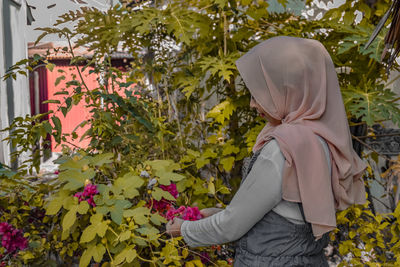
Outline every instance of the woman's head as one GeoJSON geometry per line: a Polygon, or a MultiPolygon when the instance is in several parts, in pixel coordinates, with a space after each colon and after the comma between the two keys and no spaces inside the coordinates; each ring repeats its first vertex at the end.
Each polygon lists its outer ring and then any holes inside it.
{"type": "Polygon", "coordinates": [[[331,62],[329,55],[321,43],[315,40],[283,36],[279,36],[267,40],[255,46],[247,53],[236,61],[237,67],[251,94],[270,120],[288,122],[303,119],[317,119],[324,113],[326,102],[326,65],[331,62]]]}

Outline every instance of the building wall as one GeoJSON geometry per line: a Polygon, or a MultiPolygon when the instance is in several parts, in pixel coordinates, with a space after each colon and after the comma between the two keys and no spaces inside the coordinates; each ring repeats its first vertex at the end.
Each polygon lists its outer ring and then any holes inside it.
{"type": "MultiPolygon", "coordinates": [[[[0,0],[0,76],[3,76],[7,69],[17,62],[22,59],[27,58],[27,44],[25,36],[27,25],[27,7],[26,0],[21,0],[21,6],[11,0],[0,0]]],[[[28,82],[28,78],[22,75],[18,75],[16,80],[9,79],[5,81],[0,80],[0,125],[1,129],[8,127],[9,123],[16,117],[30,114],[30,98],[28,82]]],[[[9,155],[12,148],[4,142],[0,142],[0,161],[10,166],[10,160],[9,155]]],[[[6,136],[3,132],[1,140],[6,136]]]]}

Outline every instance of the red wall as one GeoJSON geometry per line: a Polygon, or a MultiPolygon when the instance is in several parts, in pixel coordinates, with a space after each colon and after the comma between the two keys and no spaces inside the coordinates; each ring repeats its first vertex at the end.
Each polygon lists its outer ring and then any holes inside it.
{"type": "MultiPolygon", "coordinates": [[[[63,104],[67,95],[54,95],[55,93],[64,89],[71,94],[75,86],[70,86],[68,89],[65,82],[75,80],[81,81],[76,67],[67,66],[64,64],[57,64],[52,71],[50,71],[44,67],[39,69],[39,82],[41,102],[49,99],[54,100],[58,100],[63,104]],[[66,79],[61,80],[56,87],[55,83],[58,77],[62,76],[63,74],[66,79]]],[[[71,134],[76,127],[82,122],[91,118],[90,109],[85,107],[86,103],[83,98],[78,105],[72,105],[72,107],[65,117],[58,108],[59,104],[51,103],[48,104],[48,110],[53,110],[56,116],[61,120],[62,132],[71,134]]],[[[88,123],[83,128],[79,127],[76,131],[78,138],[77,140],[72,140],[71,136],[67,137],[67,140],[74,145],[66,143],[69,147],[75,147],[86,148],[91,140],[87,139],[80,141],[80,137],[84,134],[89,127],[88,123]]],[[[92,90],[99,87],[99,84],[97,80],[97,74],[89,74],[89,71],[94,69],[91,67],[87,67],[82,73],[85,82],[89,89],[92,90]]],[[[61,152],[62,147],[60,146],[56,147],[56,143],[52,137],[51,144],[52,152],[61,152]]],[[[33,85],[33,81],[30,82],[31,90],[31,103],[34,103],[33,85]]],[[[43,105],[41,105],[40,112],[47,112],[42,107],[43,105]]],[[[125,88],[119,94],[124,95],[125,88]]],[[[31,79],[33,80],[33,75],[31,75],[31,79]]],[[[86,90],[84,87],[82,90],[86,90]]]]}
{"type": "MultiPolygon", "coordinates": [[[[48,69],[47,71],[48,83],[48,99],[58,100],[62,103],[64,103],[65,99],[69,95],[55,95],[53,94],[63,89],[63,88],[71,94],[75,86],[66,87],[66,81],[79,80],[78,72],[75,67],[67,66],[56,66],[51,73],[48,69]],[[64,74],[66,80],[62,80],[56,87],[55,85],[56,79],[64,74]],[[59,70],[65,71],[60,74],[59,70]]],[[[49,103],[49,110],[53,110],[55,115],[60,118],[62,127],[62,133],[71,133],[82,122],[90,119],[89,109],[85,107],[84,101],[82,101],[77,105],[72,105],[71,109],[67,114],[65,118],[60,109],[57,111],[59,104],[49,103]]],[[[88,74],[93,68],[88,67],[82,74],[88,88],[92,90],[100,86],[96,80],[97,76],[94,74],[88,74]]],[[[73,141],[71,137],[67,138],[67,140],[76,146],[82,148],[86,148],[91,140],[85,139],[80,142],[77,140],[73,141]]],[[[61,146],[56,147],[56,144],[52,138],[52,152],[61,152],[61,146]]],[[[76,129],[76,133],[80,136],[88,129],[88,124],[85,127],[76,129]]]]}

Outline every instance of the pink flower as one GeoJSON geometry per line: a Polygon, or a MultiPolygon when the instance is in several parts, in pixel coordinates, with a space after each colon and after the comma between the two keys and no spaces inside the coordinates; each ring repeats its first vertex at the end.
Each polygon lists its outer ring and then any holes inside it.
{"type": "Polygon", "coordinates": [[[198,220],[202,218],[202,215],[201,215],[199,210],[198,207],[187,207],[185,211],[183,213],[183,219],[186,220],[193,221],[198,220]]]}
{"type": "Polygon", "coordinates": [[[94,196],[95,195],[99,193],[99,192],[97,189],[97,185],[89,184],[88,183],[85,187],[83,192],[78,192],[73,196],[76,197],[77,197],[79,202],[83,201],[87,201],[92,207],[95,207],[96,205],[93,198],[94,196]]]}
{"type": "Polygon", "coordinates": [[[164,191],[168,191],[175,199],[179,196],[179,192],[177,190],[176,184],[172,183],[171,184],[167,186],[163,185],[160,185],[160,188],[164,190],[164,191]]]}
{"type": "MultiPolygon", "coordinates": [[[[149,207],[150,207],[152,203],[152,208],[157,211],[162,215],[164,216],[165,215],[161,214],[167,210],[169,210],[173,202],[172,201],[162,198],[158,201],[152,198],[151,202],[146,205],[149,207]]],[[[162,185],[159,186],[162,190],[167,191],[176,199],[178,197],[179,193],[177,190],[176,184],[172,183],[168,186],[162,185]]]]}
{"type": "Polygon", "coordinates": [[[172,208],[168,210],[165,216],[168,220],[172,220],[175,217],[180,217],[185,220],[193,221],[198,220],[202,218],[202,216],[199,211],[198,207],[189,207],[181,206],[177,209],[172,208]]]}
{"type": "Polygon", "coordinates": [[[6,233],[10,231],[12,231],[13,227],[9,224],[7,222],[4,222],[0,223],[0,235],[4,235],[6,233]]]}
{"type": "Polygon", "coordinates": [[[7,251],[7,253],[11,254],[15,254],[18,250],[22,250],[25,249],[28,245],[28,241],[24,236],[23,238],[23,234],[22,230],[15,229],[13,226],[5,222],[1,223],[0,224],[0,235],[2,235],[1,244],[7,251]]]}

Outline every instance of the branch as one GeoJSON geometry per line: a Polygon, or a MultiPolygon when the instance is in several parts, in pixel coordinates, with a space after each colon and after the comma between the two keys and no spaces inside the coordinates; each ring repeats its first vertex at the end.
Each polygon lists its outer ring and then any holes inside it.
{"type": "Polygon", "coordinates": [[[381,153],[380,153],[374,149],[369,145],[363,141],[359,138],[353,135],[352,134],[352,138],[356,140],[361,144],[370,150],[376,153],[380,156],[389,161],[390,162],[394,161],[389,157],[381,153]]]}
{"type": "Polygon", "coordinates": [[[361,139],[370,138],[380,137],[389,136],[400,136],[400,133],[394,133],[393,134],[389,134],[373,135],[359,136],[357,137],[361,139]]]}

